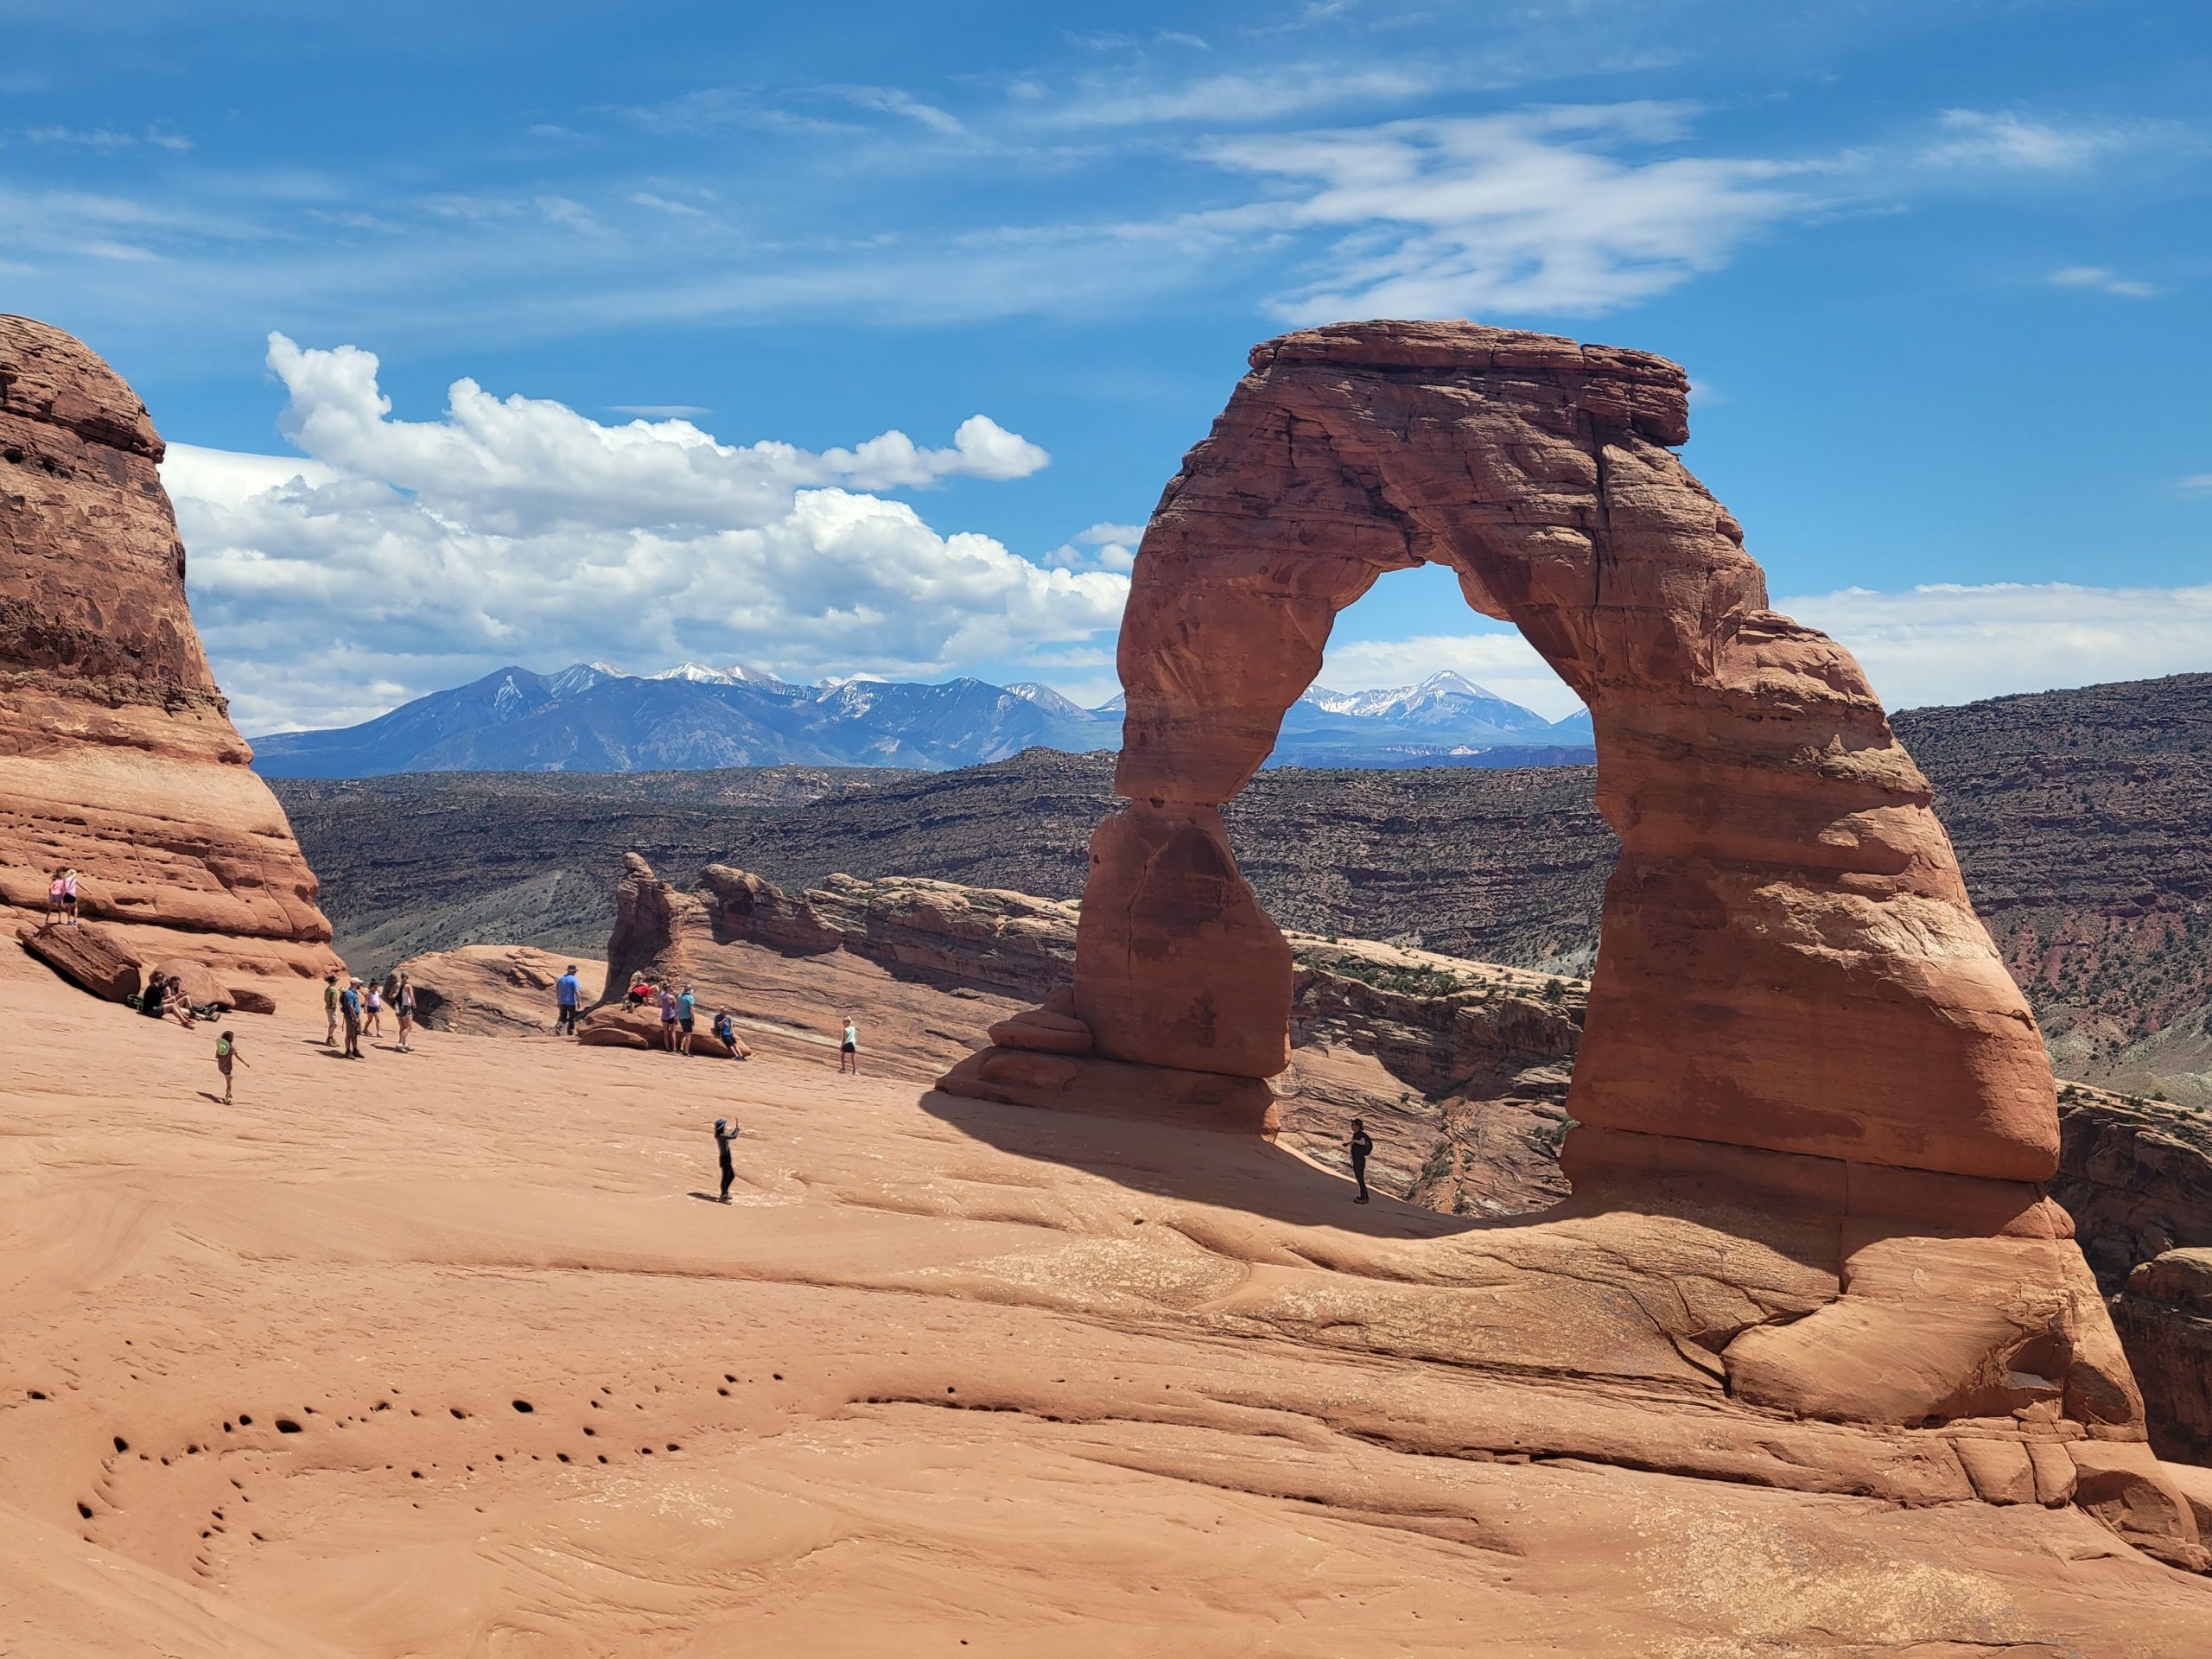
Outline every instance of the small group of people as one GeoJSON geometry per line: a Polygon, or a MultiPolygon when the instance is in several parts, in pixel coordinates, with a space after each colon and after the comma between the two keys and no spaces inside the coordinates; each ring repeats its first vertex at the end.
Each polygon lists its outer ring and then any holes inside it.
{"type": "Polygon", "coordinates": [[[171,1019],[189,1030],[200,1019],[212,1016],[214,1008],[196,1008],[191,1005],[184,989],[181,976],[152,973],[137,997],[137,1011],[143,1015],[157,1020],[171,1019]]]}
{"type": "MultiPolygon", "coordinates": [[[[641,970],[633,972],[625,995],[625,1002],[632,1011],[658,1010],[662,1048],[670,1052],[688,1055],[692,1052],[697,1018],[697,998],[693,987],[686,982],[678,989],[671,985],[657,985],[641,970]]],[[[734,1058],[750,1059],[753,1053],[737,1033],[734,1015],[727,1009],[715,1012],[709,1027],[713,1036],[734,1058]]],[[[556,994],[561,997],[555,1031],[575,1030],[575,1004],[567,1000],[573,989],[563,988],[556,994]]],[[[572,965],[560,986],[573,988],[575,969],[572,965]]]]}
{"type": "Polygon", "coordinates": [[[326,1046],[338,1047],[343,1027],[343,1058],[364,1058],[360,1045],[362,1036],[384,1036],[382,1016],[388,1008],[395,1016],[397,1027],[394,1052],[414,1052],[412,1041],[417,1010],[417,996],[409,975],[394,969],[380,983],[372,978],[367,982],[333,972],[325,976],[326,1046]]]}
{"type": "Polygon", "coordinates": [[[74,926],[79,923],[80,874],[73,867],[56,868],[51,872],[48,898],[48,916],[50,923],[74,926]]]}

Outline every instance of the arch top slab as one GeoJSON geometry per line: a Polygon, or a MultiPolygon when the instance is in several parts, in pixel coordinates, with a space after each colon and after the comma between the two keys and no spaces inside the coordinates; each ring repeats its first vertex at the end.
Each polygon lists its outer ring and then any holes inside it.
{"type": "MultiPolygon", "coordinates": [[[[1866,1164],[2035,1182],[2056,1166],[2055,1088],[2033,1019],[1974,912],[1927,787],[1853,658],[1832,639],[1768,609],[1764,579],[1734,519],[1672,453],[1688,437],[1687,374],[1658,356],[1471,323],[1370,321],[1304,331],[1261,344],[1222,415],[1166,488],[1138,553],[1118,658],[1128,704],[1116,791],[1153,813],[1222,806],[1266,760],[1287,709],[1315,678],[1335,616],[1387,572],[1432,562],[1453,569],[1472,607],[1511,620],[1592,710],[1601,809],[1620,837],[1570,1110],[1584,1124],[1866,1164]]],[[[1287,955],[1256,926],[1211,919],[1243,912],[1231,891],[1168,949],[1176,907],[1145,887],[1162,865],[1119,850],[1149,842],[1118,832],[1095,847],[1075,988],[1077,1007],[1110,1015],[1100,1052],[1145,1063],[1147,1033],[1204,1029],[1183,1001],[1234,976],[1246,1018],[1287,1016],[1287,955]],[[1281,974],[1281,998],[1248,994],[1281,974]]],[[[1251,1076],[1281,1066],[1274,1033],[1225,1044],[1213,1066],[1186,1041],[1160,1063],[1251,1076]]]]}

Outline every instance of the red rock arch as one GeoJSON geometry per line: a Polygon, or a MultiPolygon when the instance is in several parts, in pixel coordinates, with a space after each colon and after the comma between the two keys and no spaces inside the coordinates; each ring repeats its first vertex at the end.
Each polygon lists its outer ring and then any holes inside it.
{"type": "Polygon", "coordinates": [[[1130,803],[1097,830],[1083,910],[1073,1003],[1105,1058],[1253,1079],[1283,1069],[1291,974],[1287,949],[1236,870],[1218,814],[1269,753],[1286,710],[1317,675],[1333,618],[1385,572],[1426,562],[1450,566],[1475,610],[1513,622],[1592,709],[1601,810],[1621,839],[1569,1109],[1583,1127],[1569,1142],[1582,1166],[1668,1165],[1659,1137],[1808,1155],[1864,1172],[1917,1170],[2035,1183],[2054,1169],[2057,1132],[2052,1076],[2031,1014],[1974,912],[1926,784],[1848,652],[1767,607],[1764,579],[1732,518],[1669,450],[1687,439],[1687,377],[1656,356],[1463,323],[1365,323],[1304,331],[1263,344],[1215,426],[1166,487],[1138,554],[1118,661],[1128,705],[1116,788],[1130,803]]]}

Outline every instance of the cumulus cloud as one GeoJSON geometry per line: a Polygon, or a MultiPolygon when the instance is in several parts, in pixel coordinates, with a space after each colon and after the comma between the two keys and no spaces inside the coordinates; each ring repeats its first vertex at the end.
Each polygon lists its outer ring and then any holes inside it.
{"type": "Polygon", "coordinates": [[[1046,556],[1045,562],[1056,568],[1072,570],[1092,569],[1127,572],[1133,569],[1135,550],[1143,534],[1144,526],[1101,521],[1079,532],[1046,556]]]}
{"type": "Polygon", "coordinates": [[[1301,192],[1272,209],[1281,226],[1338,232],[1319,277],[1274,302],[1275,312],[1293,322],[1319,322],[1351,315],[1446,316],[1495,312],[1595,313],[1647,297],[1721,266],[1743,242],[1814,203],[1790,179],[1814,170],[1810,165],[1768,160],[1675,157],[1635,161],[1611,152],[1679,138],[1690,112],[1686,106],[1645,102],[1601,106],[1541,108],[1496,116],[1402,121],[1367,128],[1217,142],[1205,152],[1219,164],[1287,182],[1301,192]]]}
{"type": "Polygon", "coordinates": [[[512,661],[548,668],[592,658],[636,664],[743,660],[801,679],[836,671],[925,675],[1039,646],[1085,640],[1117,623],[1128,579],[1111,569],[1044,569],[982,534],[938,532],[910,505],[871,493],[951,478],[1016,479],[1046,464],[1045,451],[979,414],[961,424],[950,448],[923,448],[898,431],[819,454],[775,442],[728,445],[683,418],[601,425],[554,401],[491,395],[467,378],[454,382],[440,420],[394,419],[372,353],[350,346],[317,351],[272,334],[268,361],[289,395],[278,424],[302,457],[253,456],[174,445],[164,467],[190,555],[192,601],[212,656],[248,730],[351,719],[512,661]]]}

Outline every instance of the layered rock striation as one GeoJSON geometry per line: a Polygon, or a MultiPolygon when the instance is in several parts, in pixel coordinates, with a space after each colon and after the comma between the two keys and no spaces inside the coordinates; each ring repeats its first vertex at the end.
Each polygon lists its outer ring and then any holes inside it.
{"type": "MultiPolygon", "coordinates": [[[[1592,709],[1599,810],[1622,843],[1606,891],[1564,1155],[1575,1194],[1560,1215],[1662,1211],[1710,1231],[1731,1284],[1728,1238],[1757,1237],[1775,1216],[1811,1229],[1799,1302],[1783,1316],[1722,1301],[1661,1320],[1684,1357],[1701,1351],[1733,1400],[1790,1415],[1949,1432],[1973,1491],[1989,1503],[2073,1503],[2176,1565],[2206,1565],[2191,1502],[2147,1446],[2142,1400],[2066,1214],[2044,1191],[2058,1162],[2056,1084],[2033,1016],[1976,915],[1924,779],[1847,651],[1773,610],[1738,524],[1671,452],[1688,437],[1686,374],[1651,355],[1461,322],[1336,325],[1262,343],[1219,420],[1165,490],[1138,554],[1118,654],[1128,709],[1115,788],[1127,802],[1093,836],[1069,1013],[1093,1038],[1094,1057],[1057,1058],[1052,1080],[1007,1024],[944,1086],[1007,1080],[1024,1103],[1110,1109],[1128,1095],[1188,1100],[1186,1121],[1271,1122],[1255,1090],[1289,1064],[1290,950],[1235,865],[1219,811],[1261,767],[1291,703],[1315,678],[1335,616],[1387,572],[1430,562],[1452,569],[1472,609],[1514,623],[1592,709]]],[[[1522,1248],[1545,1249],[1546,1219],[1522,1248]]]]}
{"type": "Polygon", "coordinates": [[[67,866],[79,871],[84,913],[110,925],[141,959],[181,955],[227,969],[314,973],[336,965],[315,880],[275,798],[250,768],[251,753],[231,723],[193,626],[184,594],[185,554],[156,467],[164,448],[139,398],[98,356],[63,332],[24,318],[0,315],[0,904],[42,912],[51,873],[67,866]]]}

